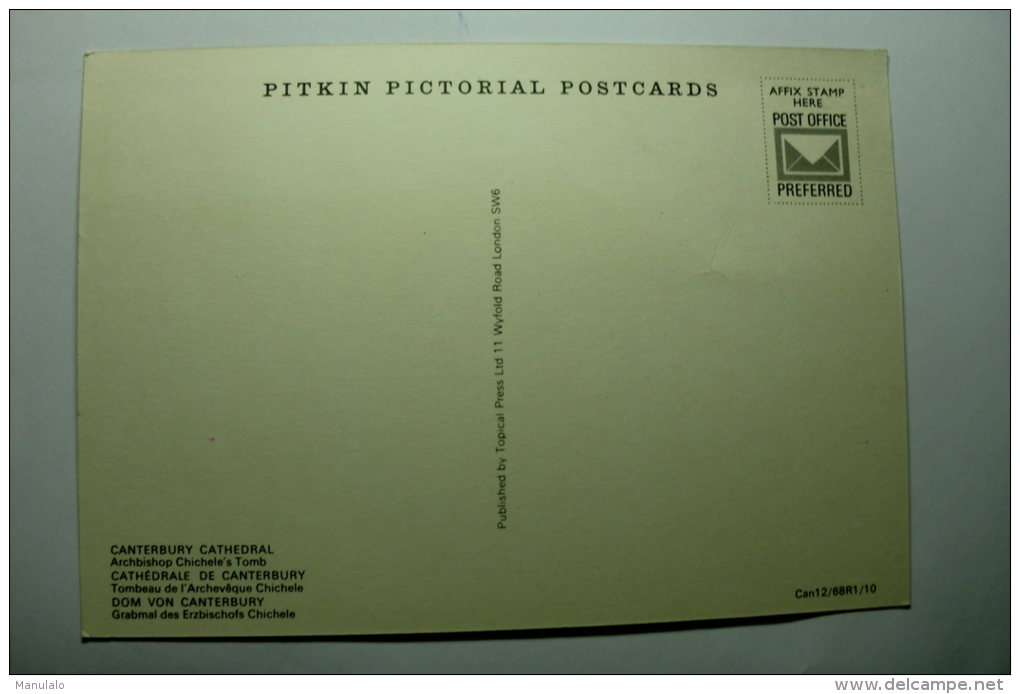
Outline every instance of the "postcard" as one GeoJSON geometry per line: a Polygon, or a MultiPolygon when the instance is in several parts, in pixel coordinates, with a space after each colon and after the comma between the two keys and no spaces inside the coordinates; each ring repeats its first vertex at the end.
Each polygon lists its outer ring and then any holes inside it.
{"type": "Polygon", "coordinates": [[[78,429],[82,634],[84,638],[338,635],[481,631],[662,623],[909,605],[908,469],[902,301],[886,53],[879,51],[608,45],[476,44],[276,47],[91,53],[85,59],[78,260],[78,429]]]}

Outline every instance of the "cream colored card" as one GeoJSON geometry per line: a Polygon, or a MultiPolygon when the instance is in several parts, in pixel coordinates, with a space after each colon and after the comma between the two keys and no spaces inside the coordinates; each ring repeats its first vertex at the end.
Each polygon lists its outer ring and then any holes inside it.
{"type": "Polygon", "coordinates": [[[82,629],[86,637],[311,635],[492,630],[663,622],[908,605],[909,599],[907,450],[902,311],[886,55],[879,51],[592,45],[400,45],[94,53],[85,59],[79,246],[78,403],[82,629]]]}

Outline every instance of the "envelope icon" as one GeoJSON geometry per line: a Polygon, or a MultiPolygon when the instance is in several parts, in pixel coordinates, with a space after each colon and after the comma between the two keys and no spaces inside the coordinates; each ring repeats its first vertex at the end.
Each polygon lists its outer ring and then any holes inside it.
{"type": "Polygon", "coordinates": [[[781,180],[804,181],[849,181],[849,171],[847,159],[848,145],[847,129],[800,129],[778,128],[776,134],[777,178],[781,180]]]}

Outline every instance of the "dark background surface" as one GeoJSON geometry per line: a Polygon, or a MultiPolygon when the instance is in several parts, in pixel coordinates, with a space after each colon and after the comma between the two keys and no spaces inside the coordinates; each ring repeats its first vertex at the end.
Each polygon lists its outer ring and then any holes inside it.
{"type": "Polygon", "coordinates": [[[415,672],[946,673],[1009,672],[1010,611],[1009,332],[1010,29],[1008,13],[774,12],[85,12],[12,12],[11,17],[11,283],[10,668],[12,673],[415,672]],[[910,430],[913,607],[791,618],[615,629],[421,638],[83,642],[79,639],[75,449],[75,303],[76,219],[83,53],[90,50],[391,42],[576,42],[879,48],[888,49],[904,285],[910,430]]]}

